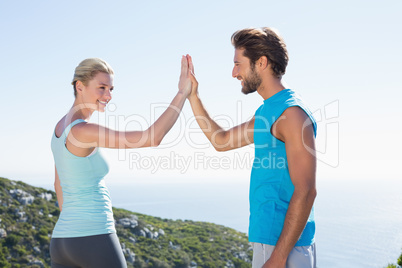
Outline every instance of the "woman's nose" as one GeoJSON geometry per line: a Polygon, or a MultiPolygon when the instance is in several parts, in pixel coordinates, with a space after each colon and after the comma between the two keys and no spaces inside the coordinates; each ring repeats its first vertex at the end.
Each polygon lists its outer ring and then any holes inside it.
{"type": "Polygon", "coordinates": [[[107,98],[109,101],[112,97],[112,93],[111,90],[106,90],[104,95],[106,99],[107,98]]]}

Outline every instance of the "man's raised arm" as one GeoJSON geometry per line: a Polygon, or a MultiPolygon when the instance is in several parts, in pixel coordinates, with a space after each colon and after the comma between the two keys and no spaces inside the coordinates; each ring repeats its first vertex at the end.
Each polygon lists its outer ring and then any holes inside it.
{"type": "Polygon", "coordinates": [[[192,61],[191,56],[187,55],[188,64],[191,72],[192,90],[188,98],[195,116],[198,124],[208,139],[217,151],[226,151],[242,147],[254,143],[253,137],[254,127],[254,117],[250,120],[228,130],[225,130],[220,126],[210,117],[198,95],[198,82],[194,75],[194,67],[192,61]]]}

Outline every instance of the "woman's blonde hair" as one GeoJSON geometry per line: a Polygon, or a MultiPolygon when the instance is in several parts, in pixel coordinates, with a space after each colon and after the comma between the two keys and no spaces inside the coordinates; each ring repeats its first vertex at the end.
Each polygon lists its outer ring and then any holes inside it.
{"type": "Polygon", "coordinates": [[[73,79],[72,84],[74,87],[74,96],[76,96],[77,95],[76,84],[77,81],[81,81],[85,86],[89,84],[87,83],[94,78],[99,72],[107,73],[111,75],[115,74],[114,73],[113,69],[111,67],[108,63],[101,59],[97,58],[90,58],[83,60],[75,69],[75,71],[73,79]]]}

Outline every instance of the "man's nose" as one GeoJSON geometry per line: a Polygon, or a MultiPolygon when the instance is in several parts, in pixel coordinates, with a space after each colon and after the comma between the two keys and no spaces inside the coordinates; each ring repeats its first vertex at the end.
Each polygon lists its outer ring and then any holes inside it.
{"type": "Polygon", "coordinates": [[[232,71],[232,77],[235,78],[237,77],[238,73],[237,69],[235,66],[232,71]]]}

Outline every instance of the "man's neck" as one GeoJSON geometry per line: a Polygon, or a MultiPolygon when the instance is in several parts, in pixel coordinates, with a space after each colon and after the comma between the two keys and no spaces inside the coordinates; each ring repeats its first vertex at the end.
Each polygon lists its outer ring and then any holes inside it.
{"type": "Polygon", "coordinates": [[[272,79],[266,78],[268,79],[263,79],[263,80],[260,87],[259,87],[257,91],[260,96],[265,100],[271,97],[277,93],[281,91],[286,88],[282,82],[280,78],[270,78],[272,79]]]}

